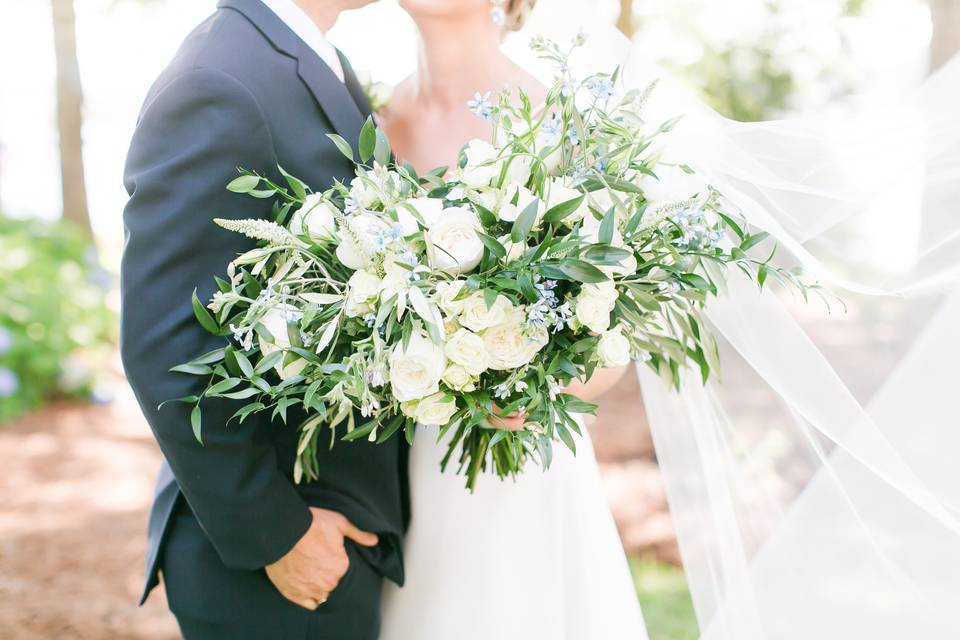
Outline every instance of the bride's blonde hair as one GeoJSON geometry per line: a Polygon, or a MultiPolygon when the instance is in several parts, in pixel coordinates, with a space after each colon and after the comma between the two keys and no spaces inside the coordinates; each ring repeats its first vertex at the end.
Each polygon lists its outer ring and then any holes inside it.
{"type": "Polygon", "coordinates": [[[518,30],[523,27],[530,13],[538,0],[510,0],[507,5],[505,28],[509,30],[518,30]]]}

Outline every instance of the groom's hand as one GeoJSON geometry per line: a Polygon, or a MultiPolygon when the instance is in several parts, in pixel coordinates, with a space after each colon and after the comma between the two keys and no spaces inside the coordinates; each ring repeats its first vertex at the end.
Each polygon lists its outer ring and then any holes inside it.
{"type": "Polygon", "coordinates": [[[344,544],[346,537],[363,546],[375,546],[378,542],[377,535],[360,530],[340,513],[323,509],[311,508],[313,520],[309,529],[293,548],[281,559],[265,568],[268,577],[284,597],[302,607],[313,610],[323,603],[338,584],[349,568],[349,561],[344,544]]]}

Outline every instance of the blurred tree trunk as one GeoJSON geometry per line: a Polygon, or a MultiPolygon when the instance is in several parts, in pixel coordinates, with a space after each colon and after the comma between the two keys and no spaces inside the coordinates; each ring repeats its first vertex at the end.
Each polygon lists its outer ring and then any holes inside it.
{"type": "Polygon", "coordinates": [[[617,28],[629,38],[632,38],[636,29],[634,21],[633,0],[620,0],[620,13],[616,24],[617,28]]]}
{"type": "Polygon", "coordinates": [[[929,0],[933,23],[933,30],[931,66],[931,70],[938,68],[960,49],[960,0],[929,0]]]}
{"type": "Polygon", "coordinates": [[[87,234],[92,236],[87,200],[82,149],[82,119],[83,99],[76,43],[76,24],[73,0],[51,0],[57,75],[57,99],[63,216],[87,234]]]}

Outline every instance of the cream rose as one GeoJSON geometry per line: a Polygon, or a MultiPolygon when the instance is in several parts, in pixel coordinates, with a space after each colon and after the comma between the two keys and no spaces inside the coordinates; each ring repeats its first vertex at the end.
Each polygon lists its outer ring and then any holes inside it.
{"type": "Polygon", "coordinates": [[[607,367],[615,367],[627,365],[630,361],[630,352],[631,348],[628,340],[621,332],[619,328],[603,332],[598,343],[597,352],[602,366],[607,367]]]}
{"type": "MultiPolygon", "coordinates": [[[[293,305],[280,305],[269,309],[259,320],[270,334],[270,338],[259,334],[259,347],[264,357],[278,351],[289,349],[291,345],[287,326],[288,322],[299,322],[302,315],[293,305]]],[[[293,377],[302,372],[308,362],[299,357],[284,366],[285,357],[274,367],[282,379],[285,380],[293,377]]]]}
{"type": "Polygon", "coordinates": [[[458,322],[472,331],[478,332],[504,322],[508,314],[513,310],[513,306],[509,299],[504,296],[499,295],[492,306],[488,307],[483,294],[478,292],[468,297],[464,302],[463,309],[458,322]]]}
{"type": "MultiPolygon", "coordinates": [[[[415,210],[427,228],[431,226],[440,219],[443,209],[443,200],[438,198],[420,197],[406,200],[403,206],[398,206],[398,211],[403,210],[409,213],[409,210],[405,208],[405,205],[415,210]]],[[[414,228],[413,232],[417,231],[414,228]]]]}
{"type": "MultiPolygon", "coordinates": [[[[576,299],[575,306],[575,316],[580,323],[596,333],[604,333],[610,326],[610,315],[615,305],[617,295],[614,285],[610,281],[609,288],[613,293],[609,293],[606,286],[590,285],[586,285],[576,299]]],[[[605,285],[608,283],[599,283],[599,285],[605,285]]]]}
{"type": "Polygon", "coordinates": [[[458,207],[444,209],[443,215],[429,229],[425,235],[428,259],[431,267],[455,275],[466,273],[477,267],[483,256],[484,246],[478,235],[481,225],[477,215],[471,210],[458,207]]]}
{"type": "Polygon", "coordinates": [[[421,425],[428,426],[441,426],[446,425],[457,411],[456,403],[453,398],[443,393],[438,392],[419,400],[412,409],[412,415],[421,425]]]}
{"type": "Polygon", "coordinates": [[[334,240],[336,231],[335,208],[320,194],[311,194],[306,197],[304,204],[293,214],[289,226],[290,231],[296,235],[307,235],[313,240],[318,242],[334,240]]]}
{"type": "Polygon", "coordinates": [[[525,328],[525,315],[522,309],[515,308],[503,322],[484,331],[482,335],[483,340],[490,357],[490,369],[502,371],[515,369],[529,363],[534,357],[549,341],[549,334],[545,328],[525,328]]]}
{"type": "Polygon", "coordinates": [[[401,402],[420,399],[439,391],[439,384],[446,362],[443,347],[435,344],[429,339],[415,332],[410,338],[408,346],[404,350],[402,341],[396,345],[389,358],[389,377],[394,396],[401,402]]]}
{"type": "Polygon", "coordinates": [[[456,280],[452,281],[443,281],[437,284],[434,300],[443,312],[450,317],[456,317],[463,311],[466,298],[458,299],[466,283],[464,280],[456,280]]]}
{"type": "Polygon", "coordinates": [[[348,281],[349,288],[344,307],[345,314],[349,317],[358,317],[370,313],[373,309],[372,305],[381,287],[381,279],[366,271],[360,270],[355,272],[348,281]]]}
{"type": "Polygon", "coordinates": [[[442,378],[442,382],[451,389],[457,391],[472,391],[476,389],[476,380],[465,367],[457,364],[449,364],[444,371],[442,378]]]}
{"type": "Polygon", "coordinates": [[[481,337],[467,329],[460,329],[449,338],[445,345],[445,354],[450,361],[464,367],[472,376],[478,376],[489,368],[490,357],[486,350],[484,341],[481,337]]]}

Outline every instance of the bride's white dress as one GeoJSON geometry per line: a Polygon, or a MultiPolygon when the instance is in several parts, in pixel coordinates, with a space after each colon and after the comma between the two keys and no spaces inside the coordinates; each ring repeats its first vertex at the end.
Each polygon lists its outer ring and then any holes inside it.
{"type": "Polygon", "coordinates": [[[534,466],[514,482],[484,474],[472,495],[465,490],[463,477],[438,468],[447,447],[435,441],[436,429],[420,427],[412,449],[409,470],[413,518],[405,543],[406,583],[402,589],[388,582],[384,594],[381,640],[644,640],[647,636],[626,558],[603,492],[593,449],[587,432],[577,440],[577,457],[560,443],[555,448],[554,464],[544,473],[534,466]]]}

